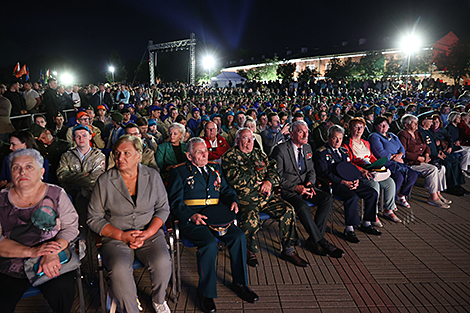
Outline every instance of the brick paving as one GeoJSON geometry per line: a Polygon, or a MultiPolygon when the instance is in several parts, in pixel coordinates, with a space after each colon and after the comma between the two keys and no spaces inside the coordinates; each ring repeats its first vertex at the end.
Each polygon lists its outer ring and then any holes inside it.
{"type": "MultiPolygon", "coordinates": [[[[397,224],[381,219],[384,226],[380,238],[356,231],[361,243],[351,244],[341,238],[343,216],[341,203],[335,201],[333,234],[327,233],[326,238],[343,249],[347,255],[341,259],[316,256],[299,246],[297,252],[311,263],[309,268],[298,268],[279,259],[279,247],[278,226],[276,221],[268,220],[259,233],[260,251],[258,255],[260,267],[248,269],[250,285],[259,295],[260,299],[257,303],[251,304],[241,301],[227,286],[231,281],[229,256],[226,250],[220,251],[217,259],[218,289],[217,308],[219,312],[254,312],[258,313],[297,312],[331,313],[342,312],[470,312],[470,240],[468,234],[470,227],[470,195],[462,197],[446,196],[454,201],[449,210],[439,209],[426,204],[427,193],[422,187],[414,186],[410,210],[400,207],[397,216],[403,220],[403,224],[397,224]]],[[[182,289],[176,304],[169,298],[169,304],[172,312],[200,312],[195,302],[197,279],[195,248],[184,248],[182,252],[182,289]]],[[[150,296],[149,272],[139,269],[134,272],[138,287],[138,295],[145,312],[153,312],[150,296]]],[[[21,300],[15,312],[51,312],[41,295],[21,300]]],[[[92,286],[85,284],[86,312],[101,312],[97,282],[92,286]]],[[[300,225],[300,239],[305,240],[305,233],[300,225]]],[[[79,312],[77,298],[74,305],[74,312],[79,312]]],[[[88,266],[83,266],[83,271],[87,271],[88,266]]],[[[470,183],[465,187],[470,190],[470,183]]]]}

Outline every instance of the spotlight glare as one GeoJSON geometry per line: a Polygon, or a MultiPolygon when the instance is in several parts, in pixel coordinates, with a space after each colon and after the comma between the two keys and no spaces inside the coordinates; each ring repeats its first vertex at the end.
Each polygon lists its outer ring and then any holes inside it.
{"type": "Polygon", "coordinates": [[[211,56],[206,56],[203,60],[203,65],[205,69],[210,69],[214,66],[215,62],[214,58],[211,56]]]}
{"type": "Polygon", "coordinates": [[[69,85],[73,83],[73,79],[72,75],[68,73],[65,73],[61,75],[61,80],[60,78],[61,83],[65,85],[69,85]]]}
{"type": "Polygon", "coordinates": [[[415,35],[411,34],[403,38],[401,43],[401,47],[404,52],[409,55],[418,50],[419,50],[420,46],[421,43],[419,38],[415,35]]]}

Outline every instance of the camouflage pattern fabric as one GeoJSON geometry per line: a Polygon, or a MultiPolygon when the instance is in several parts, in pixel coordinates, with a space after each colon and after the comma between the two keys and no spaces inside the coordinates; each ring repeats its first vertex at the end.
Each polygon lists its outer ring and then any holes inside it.
{"type": "Polygon", "coordinates": [[[255,237],[261,225],[261,221],[258,214],[262,212],[273,218],[279,219],[280,235],[282,248],[292,247],[298,244],[298,238],[295,223],[295,213],[294,208],[271,190],[271,195],[267,196],[260,193],[260,184],[257,183],[267,180],[271,182],[273,188],[279,186],[280,177],[276,167],[276,162],[268,158],[266,154],[257,148],[254,148],[252,152],[247,154],[242,152],[236,145],[226,152],[222,158],[222,168],[227,181],[235,190],[239,198],[239,213],[237,214],[238,226],[245,234],[247,242],[247,248],[254,253],[258,252],[258,245],[255,237]]]}

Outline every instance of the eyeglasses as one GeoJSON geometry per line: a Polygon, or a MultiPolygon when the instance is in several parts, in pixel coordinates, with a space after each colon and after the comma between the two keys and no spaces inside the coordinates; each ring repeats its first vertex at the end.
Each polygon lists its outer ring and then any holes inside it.
{"type": "Polygon", "coordinates": [[[255,139],[255,137],[241,137],[240,139],[243,141],[254,141],[255,139]]]}

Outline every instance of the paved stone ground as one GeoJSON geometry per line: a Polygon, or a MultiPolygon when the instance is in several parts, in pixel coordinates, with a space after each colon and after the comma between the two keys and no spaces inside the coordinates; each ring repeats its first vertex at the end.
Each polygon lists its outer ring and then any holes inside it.
{"type": "MultiPolygon", "coordinates": [[[[219,297],[216,301],[218,312],[320,312],[324,313],[343,312],[470,312],[470,200],[470,195],[462,197],[447,196],[454,201],[449,210],[438,209],[425,203],[427,192],[421,187],[415,186],[409,210],[400,206],[397,214],[405,223],[397,224],[381,219],[384,226],[381,237],[370,236],[357,231],[361,243],[351,244],[341,238],[343,216],[341,204],[335,200],[333,234],[327,234],[327,239],[346,251],[345,257],[339,260],[314,255],[301,247],[297,248],[298,253],[310,262],[311,266],[307,268],[298,268],[279,259],[279,241],[276,221],[268,220],[259,234],[261,251],[258,256],[261,266],[248,269],[251,288],[259,294],[260,300],[254,304],[244,303],[227,286],[231,281],[229,256],[226,251],[219,252],[217,263],[219,297]]],[[[200,312],[195,302],[197,278],[195,248],[184,248],[182,252],[182,290],[176,304],[169,298],[169,304],[173,312],[200,312]]],[[[148,272],[141,269],[134,271],[144,312],[152,312],[148,272]]],[[[51,312],[41,295],[21,300],[15,312],[51,312]]],[[[101,312],[97,284],[93,286],[85,284],[86,312],[101,312]]],[[[74,312],[78,312],[78,298],[74,305],[74,312]]],[[[300,225],[302,242],[305,233],[300,225]]],[[[465,187],[470,190],[470,183],[465,187]]],[[[87,272],[86,263],[83,270],[87,272]]]]}

